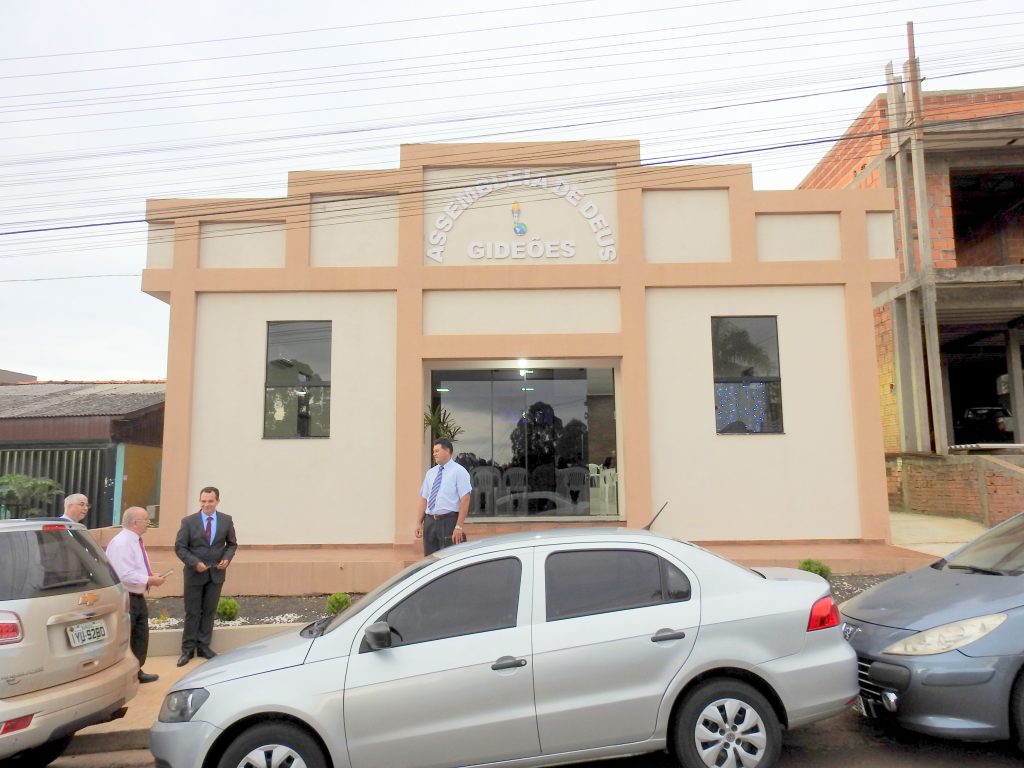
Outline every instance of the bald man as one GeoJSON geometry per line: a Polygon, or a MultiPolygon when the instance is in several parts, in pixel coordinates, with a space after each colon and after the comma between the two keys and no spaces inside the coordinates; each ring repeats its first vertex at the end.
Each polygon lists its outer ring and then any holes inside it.
{"type": "Polygon", "coordinates": [[[122,529],[107,545],[106,553],[111,565],[130,595],[129,611],[130,621],[130,649],[139,661],[138,680],[142,683],[154,682],[160,676],[143,672],[142,668],[147,658],[149,633],[148,610],[145,593],[150,587],[164,585],[165,577],[153,574],[142,538],[149,526],[150,521],[147,510],[140,507],[131,507],[125,511],[122,517],[122,529]]]}

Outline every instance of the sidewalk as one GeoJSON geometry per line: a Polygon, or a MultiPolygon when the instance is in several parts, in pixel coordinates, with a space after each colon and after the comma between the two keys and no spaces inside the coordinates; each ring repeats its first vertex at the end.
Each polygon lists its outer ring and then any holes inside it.
{"type": "MultiPolygon", "coordinates": [[[[823,544],[812,547],[782,543],[750,544],[717,543],[709,545],[709,549],[748,565],[785,565],[793,567],[802,559],[812,557],[828,563],[836,573],[876,574],[902,572],[924,566],[978,535],[986,529],[979,524],[964,520],[894,512],[891,518],[893,544],[823,544]]],[[[205,661],[196,658],[183,668],[176,667],[180,644],[180,630],[151,631],[150,654],[144,671],[161,675],[158,681],[140,686],[136,698],[129,702],[126,716],[119,720],[86,728],[77,734],[65,755],[53,764],[53,768],[92,768],[85,756],[99,752],[124,751],[125,766],[152,765],[149,753],[149,728],[156,721],[163,699],[173,684],[205,661]]],[[[236,627],[219,627],[215,630],[213,648],[220,653],[289,628],[299,629],[301,625],[259,625],[236,627]]]]}
{"type": "MultiPolygon", "coordinates": [[[[174,683],[206,661],[196,657],[183,667],[177,667],[176,663],[180,654],[181,629],[173,630],[155,630],[150,632],[150,653],[144,668],[146,672],[158,674],[160,680],[139,686],[137,696],[127,703],[127,714],[121,719],[88,727],[77,732],[64,757],[52,765],[61,768],[67,756],[126,750],[148,750],[149,746],[149,729],[156,720],[164,698],[174,683]]],[[[303,624],[270,625],[272,624],[215,628],[212,649],[221,653],[291,628],[298,632],[303,624]]],[[[83,764],[68,762],[67,767],[83,764]]]]}

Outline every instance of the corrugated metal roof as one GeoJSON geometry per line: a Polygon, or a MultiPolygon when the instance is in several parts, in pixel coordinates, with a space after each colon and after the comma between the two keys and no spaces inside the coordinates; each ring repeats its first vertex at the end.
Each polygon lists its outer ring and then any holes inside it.
{"type": "Polygon", "coordinates": [[[0,418],[33,418],[99,416],[119,416],[134,413],[161,403],[165,400],[165,382],[36,382],[0,385],[0,418]]]}

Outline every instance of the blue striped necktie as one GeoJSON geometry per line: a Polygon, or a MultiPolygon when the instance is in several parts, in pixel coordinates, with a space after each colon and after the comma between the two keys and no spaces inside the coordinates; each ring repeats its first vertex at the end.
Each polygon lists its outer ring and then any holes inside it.
{"type": "Polygon", "coordinates": [[[439,467],[431,488],[428,501],[428,507],[431,512],[433,512],[441,484],[444,465],[440,465],[439,467]]]}

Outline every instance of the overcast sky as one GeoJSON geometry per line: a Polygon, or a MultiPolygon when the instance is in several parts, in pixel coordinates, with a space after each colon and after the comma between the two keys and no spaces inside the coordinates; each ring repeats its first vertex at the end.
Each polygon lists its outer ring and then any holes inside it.
{"type": "Polygon", "coordinates": [[[115,1],[4,2],[0,24],[0,295],[0,367],[56,380],[161,378],[165,377],[168,306],[140,291],[146,233],[142,220],[147,198],[283,196],[288,170],[396,167],[402,142],[637,138],[646,162],[752,162],[757,188],[793,188],[876,93],[882,93],[886,62],[899,68],[907,57],[905,23],[913,20],[927,90],[1024,85],[1024,5],[1018,0],[970,0],[961,2],[741,0],[677,3],[666,0],[635,0],[370,2],[238,0],[180,0],[172,4],[115,1]]]}

